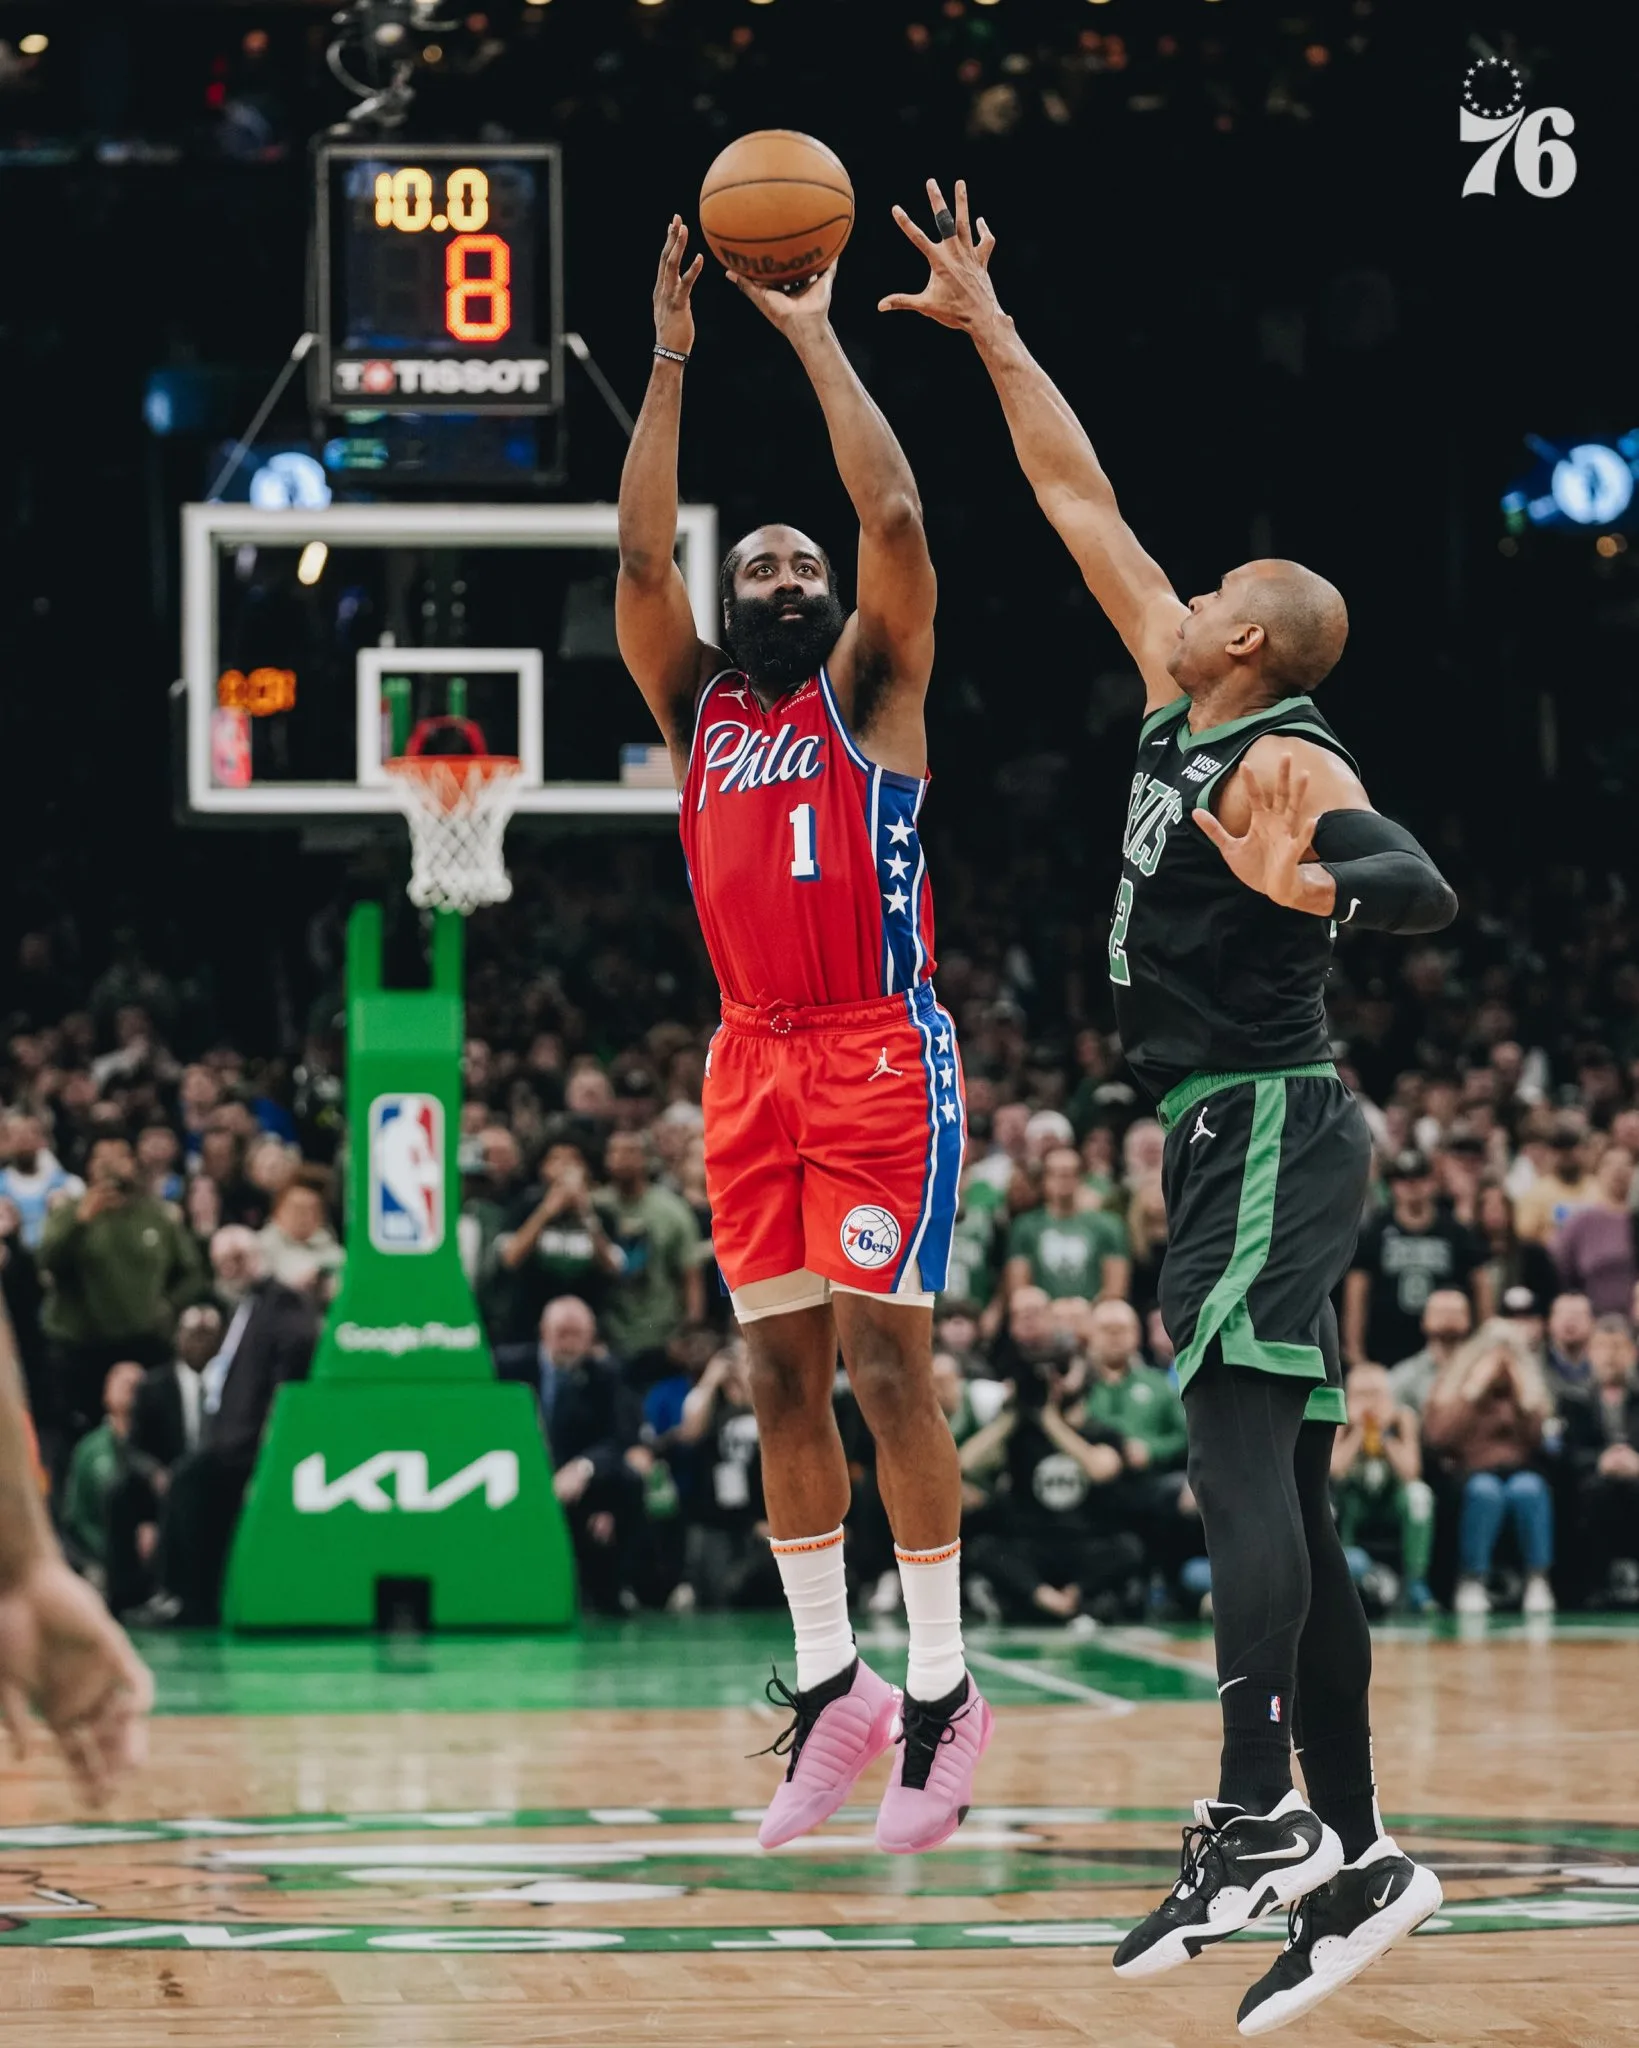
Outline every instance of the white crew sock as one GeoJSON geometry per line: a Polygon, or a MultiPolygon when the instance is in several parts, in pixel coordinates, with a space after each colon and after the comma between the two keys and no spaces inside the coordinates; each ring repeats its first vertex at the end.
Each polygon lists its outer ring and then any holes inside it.
{"type": "Polygon", "coordinates": [[[770,1541],[794,1624],[797,1666],[797,1691],[805,1692],[846,1670],[856,1655],[847,1607],[843,1531],[840,1526],[828,1534],[803,1538],[775,1539],[770,1541]]]}
{"type": "Polygon", "coordinates": [[[899,1567],[910,1638],[906,1688],[907,1695],[926,1704],[945,1698],[961,1683],[966,1672],[960,1618],[960,1539],[928,1551],[910,1551],[895,1545],[895,1556],[899,1567]]]}

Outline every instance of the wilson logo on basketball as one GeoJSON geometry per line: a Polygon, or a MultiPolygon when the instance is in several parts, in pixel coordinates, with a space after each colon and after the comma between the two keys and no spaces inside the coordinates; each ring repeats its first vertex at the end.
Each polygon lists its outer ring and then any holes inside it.
{"type": "Polygon", "coordinates": [[[866,1269],[880,1268],[890,1262],[898,1252],[901,1241],[901,1231],[896,1219],[883,1208],[873,1205],[858,1205],[847,1213],[841,1225],[840,1238],[842,1249],[852,1263],[866,1269]]]}

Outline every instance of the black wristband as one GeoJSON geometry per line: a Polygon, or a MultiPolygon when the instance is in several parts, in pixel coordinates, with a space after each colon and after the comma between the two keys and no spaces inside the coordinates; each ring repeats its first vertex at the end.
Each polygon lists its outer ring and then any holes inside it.
{"type": "Polygon", "coordinates": [[[689,353],[676,351],[658,344],[652,349],[655,357],[685,366],[689,359],[689,353]]]}

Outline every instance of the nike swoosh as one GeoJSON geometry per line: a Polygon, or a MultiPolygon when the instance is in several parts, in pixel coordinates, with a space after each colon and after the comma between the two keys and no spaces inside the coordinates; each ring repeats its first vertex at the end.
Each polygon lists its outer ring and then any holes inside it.
{"type": "Polygon", "coordinates": [[[1244,1681],[1246,1674],[1242,1674],[1224,1683],[1217,1688],[1219,1698],[1233,1686],[1244,1681]]]}
{"type": "Polygon", "coordinates": [[[1371,1902],[1374,1911],[1380,1911],[1388,1900],[1393,1889],[1393,1878],[1391,1877],[1380,1896],[1373,1898],[1371,1902]]]}
{"type": "Polygon", "coordinates": [[[1247,1853],[1243,1852],[1237,1856],[1236,1861],[1294,1860],[1311,1855],[1311,1846],[1294,1834],[1289,1846],[1266,1852],[1247,1853]]]}

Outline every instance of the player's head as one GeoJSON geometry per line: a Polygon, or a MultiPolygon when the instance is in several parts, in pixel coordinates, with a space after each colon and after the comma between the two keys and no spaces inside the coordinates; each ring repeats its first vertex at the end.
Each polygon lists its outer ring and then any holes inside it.
{"type": "Polygon", "coordinates": [[[722,564],[720,582],[724,643],[736,663],[755,682],[779,693],[794,688],[815,674],[835,645],[846,623],[826,550],[794,527],[777,524],[754,529],[732,548],[722,564]]]}
{"type": "Polygon", "coordinates": [[[1227,573],[1215,591],[1192,598],[1167,661],[1168,671],[1186,694],[1194,695],[1238,675],[1256,689],[1253,707],[1312,692],[1334,668],[1347,638],[1348,618],[1343,598],[1334,585],[1296,562],[1273,559],[1249,562],[1227,573]]]}

